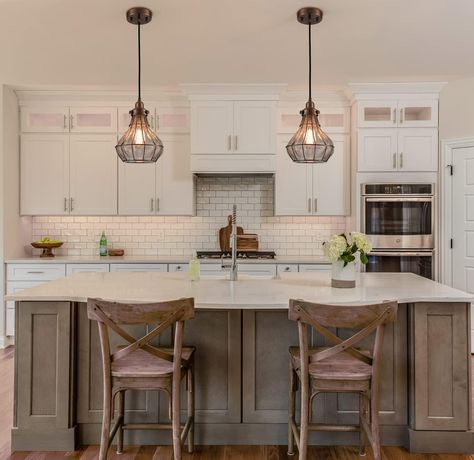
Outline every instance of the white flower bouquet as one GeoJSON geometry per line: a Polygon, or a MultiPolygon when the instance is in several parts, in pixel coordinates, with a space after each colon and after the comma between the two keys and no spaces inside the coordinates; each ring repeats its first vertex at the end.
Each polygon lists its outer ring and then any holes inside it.
{"type": "Polygon", "coordinates": [[[360,253],[360,260],[364,265],[368,263],[368,259],[367,255],[372,249],[371,242],[366,234],[358,232],[351,232],[348,239],[345,233],[338,235],[332,235],[329,240],[323,243],[324,254],[333,262],[340,260],[342,261],[344,267],[349,263],[355,261],[357,253],[360,253]]]}

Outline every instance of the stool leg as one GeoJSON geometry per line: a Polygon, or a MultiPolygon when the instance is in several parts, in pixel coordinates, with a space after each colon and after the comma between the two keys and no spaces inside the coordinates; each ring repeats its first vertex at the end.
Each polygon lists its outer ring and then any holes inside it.
{"type": "Polygon", "coordinates": [[[109,443],[110,432],[111,416],[111,408],[112,404],[111,395],[111,389],[109,385],[104,385],[104,391],[103,414],[101,436],[99,456],[99,460],[106,460],[109,443]]]}
{"type": "Polygon", "coordinates": [[[306,460],[307,456],[308,438],[309,409],[309,400],[310,402],[308,377],[307,374],[305,379],[302,375],[301,388],[301,419],[300,428],[299,451],[299,460],[306,460]]]}
{"type": "Polygon", "coordinates": [[[118,398],[118,415],[121,419],[121,423],[119,429],[118,427],[117,440],[117,454],[119,454],[123,453],[123,435],[124,429],[123,431],[124,417],[124,403],[125,391],[120,391],[117,396],[118,398]]]}
{"type": "Polygon", "coordinates": [[[372,392],[370,400],[371,431],[372,437],[372,446],[373,450],[374,460],[381,460],[380,438],[379,427],[379,417],[378,396],[377,392],[372,392]]]}
{"type": "Polygon", "coordinates": [[[173,442],[174,460],[181,460],[181,437],[180,414],[180,380],[179,376],[173,379],[172,394],[172,432],[173,442]]]}
{"type": "Polygon", "coordinates": [[[294,437],[292,427],[292,423],[295,423],[295,416],[296,394],[295,375],[292,364],[290,359],[289,364],[289,392],[288,396],[289,400],[288,417],[288,450],[287,454],[291,456],[294,455],[294,437]]]}
{"type": "MultiPolygon", "coordinates": [[[[366,456],[366,451],[367,435],[363,427],[362,420],[368,421],[368,396],[364,393],[359,393],[359,426],[360,430],[359,439],[359,456],[366,456]]],[[[366,424],[369,425],[369,423],[366,424]]]]}
{"type": "Polygon", "coordinates": [[[192,423],[190,429],[188,433],[188,452],[193,454],[194,448],[194,436],[195,414],[195,399],[194,376],[194,357],[188,372],[188,384],[187,399],[188,415],[188,419],[192,417],[192,423]]]}

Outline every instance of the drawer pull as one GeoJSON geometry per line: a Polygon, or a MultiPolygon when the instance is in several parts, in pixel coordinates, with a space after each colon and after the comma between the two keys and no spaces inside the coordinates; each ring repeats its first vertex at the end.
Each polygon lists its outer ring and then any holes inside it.
{"type": "Polygon", "coordinates": [[[27,274],[43,274],[46,272],[42,271],[28,271],[27,274]]]}
{"type": "Polygon", "coordinates": [[[285,267],[284,271],[290,271],[290,267],[285,267]]]}

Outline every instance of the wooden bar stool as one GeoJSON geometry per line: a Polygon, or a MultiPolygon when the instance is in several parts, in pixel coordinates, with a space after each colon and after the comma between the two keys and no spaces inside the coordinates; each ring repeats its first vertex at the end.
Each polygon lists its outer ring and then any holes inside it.
{"type": "Polygon", "coordinates": [[[365,445],[368,440],[373,449],[375,460],[381,460],[379,433],[379,393],[381,358],[385,324],[395,321],[398,306],[396,301],[389,301],[379,304],[352,306],[323,305],[292,299],[289,305],[289,319],[298,322],[299,347],[290,347],[289,386],[289,404],[288,455],[294,455],[294,441],[298,447],[300,460],[307,460],[308,431],[358,431],[360,439],[360,454],[365,456],[365,445]],[[310,423],[310,407],[315,396],[320,393],[359,393],[359,425],[331,425],[310,423]],[[334,345],[330,347],[308,348],[308,325],[334,345]],[[347,340],[342,340],[326,328],[360,329],[347,340]],[[299,380],[301,387],[301,420],[299,428],[295,418],[296,392],[299,380]],[[375,332],[375,340],[372,351],[355,348],[356,345],[375,332]]]}
{"type": "Polygon", "coordinates": [[[188,451],[192,453],[194,445],[194,347],[182,347],[184,321],[194,317],[194,299],[188,298],[161,303],[131,304],[109,302],[98,299],[88,299],[87,305],[88,319],[98,321],[99,333],[102,353],[104,390],[103,415],[99,460],[106,460],[108,448],[117,432],[117,452],[121,453],[123,449],[123,429],[171,429],[173,437],[174,460],[181,460],[181,446],[188,438],[188,451]],[[170,398],[171,407],[170,412],[171,424],[126,424],[124,418],[124,402],[125,390],[161,390],[166,392],[170,398]],[[150,342],[175,324],[174,349],[161,348],[151,345],[150,342]],[[137,340],[118,325],[157,324],[156,328],[137,340]],[[187,420],[183,428],[180,422],[180,384],[186,377],[187,401],[187,420]],[[109,340],[109,328],[129,343],[113,352],[109,340]],[[110,430],[116,400],[118,414],[112,428],[110,430]]]}

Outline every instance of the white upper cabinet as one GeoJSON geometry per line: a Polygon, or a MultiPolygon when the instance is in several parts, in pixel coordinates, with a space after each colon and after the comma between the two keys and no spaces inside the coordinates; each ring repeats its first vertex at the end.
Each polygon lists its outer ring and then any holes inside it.
{"type": "Polygon", "coordinates": [[[312,165],[313,175],[313,182],[312,180],[313,194],[312,213],[315,215],[350,215],[350,144],[348,135],[334,134],[332,138],[334,145],[334,153],[326,163],[312,165]]]}
{"type": "Polygon", "coordinates": [[[27,132],[36,133],[48,133],[55,132],[60,133],[69,131],[69,111],[68,107],[53,107],[49,108],[39,107],[21,107],[21,131],[27,133],[27,132]]]}
{"type": "Polygon", "coordinates": [[[190,158],[189,135],[176,135],[164,134],[160,137],[164,145],[164,150],[162,155],[155,164],[125,164],[119,160],[119,215],[192,215],[194,210],[193,201],[193,178],[190,167],[190,158]]]}
{"type": "Polygon", "coordinates": [[[398,130],[395,128],[389,128],[385,129],[358,129],[358,172],[387,172],[397,170],[397,157],[398,153],[397,144],[397,136],[398,130]]]}
{"type": "Polygon", "coordinates": [[[424,172],[437,171],[438,165],[438,130],[434,128],[411,128],[401,129],[394,128],[390,129],[358,129],[358,172],[389,172],[393,171],[424,172]]]}
{"type": "Polygon", "coordinates": [[[193,154],[223,154],[232,152],[233,144],[233,129],[234,103],[231,101],[197,101],[192,103],[191,114],[191,150],[193,154]]]}
{"type": "Polygon", "coordinates": [[[154,129],[159,133],[189,133],[190,129],[190,111],[189,107],[170,107],[159,103],[155,112],[155,122],[154,129]]]}
{"type": "Polygon", "coordinates": [[[117,133],[117,107],[70,107],[70,118],[69,122],[70,128],[70,132],[79,133],[117,133]]]}
{"type": "Polygon", "coordinates": [[[275,117],[276,105],[274,101],[199,101],[192,102],[191,113],[191,150],[193,154],[275,154],[275,140],[276,126],[275,117]]]}
{"type": "Polygon", "coordinates": [[[379,127],[383,128],[392,127],[438,127],[438,100],[434,99],[414,99],[372,100],[363,100],[358,103],[358,127],[363,128],[372,128],[379,127]]]}
{"type": "MultiPolygon", "coordinates": [[[[349,119],[350,121],[349,108],[341,107],[319,107],[320,112],[319,119],[322,129],[328,133],[349,133],[350,129],[349,119]]],[[[278,133],[285,133],[289,134],[288,141],[300,126],[301,118],[300,111],[302,107],[292,106],[294,107],[279,107],[277,111],[277,129],[278,133]]]]}
{"type": "Polygon", "coordinates": [[[289,139],[287,135],[278,134],[277,165],[277,171],[275,177],[275,215],[291,215],[302,216],[311,214],[312,206],[312,166],[307,164],[301,164],[293,162],[287,153],[286,148],[289,139]]]}
{"type": "Polygon", "coordinates": [[[438,132],[436,128],[408,128],[410,129],[398,130],[398,170],[403,171],[421,171],[426,172],[438,170],[438,132]]]}
{"type": "Polygon", "coordinates": [[[161,138],[164,146],[164,150],[162,155],[156,163],[156,189],[155,212],[161,215],[192,215],[194,211],[193,194],[194,185],[193,176],[191,172],[190,141],[189,135],[170,135],[164,134],[161,138]]]}
{"type": "Polygon", "coordinates": [[[240,154],[275,154],[275,113],[276,105],[274,102],[262,101],[239,101],[234,103],[233,152],[240,154]]]}
{"type": "Polygon", "coordinates": [[[70,136],[70,213],[81,215],[110,215],[117,214],[117,164],[118,158],[115,151],[116,135],[92,134],[84,135],[70,136]]]}
{"type": "Polygon", "coordinates": [[[59,215],[68,214],[69,200],[69,136],[54,134],[23,134],[21,138],[20,162],[21,166],[21,183],[20,214],[25,215],[59,215]]]}
{"type": "MultiPolygon", "coordinates": [[[[156,164],[141,164],[125,163],[118,159],[119,183],[119,194],[118,203],[120,215],[151,215],[155,214],[155,186],[156,164]]],[[[161,162],[163,157],[157,161],[161,162]]]]}
{"type": "Polygon", "coordinates": [[[285,148],[288,141],[287,137],[283,135],[278,135],[277,171],[275,181],[275,215],[350,215],[350,152],[349,135],[335,134],[331,136],[336,150],[326,164],[302,164],[294,163],[289,157],[285,148]]]}

